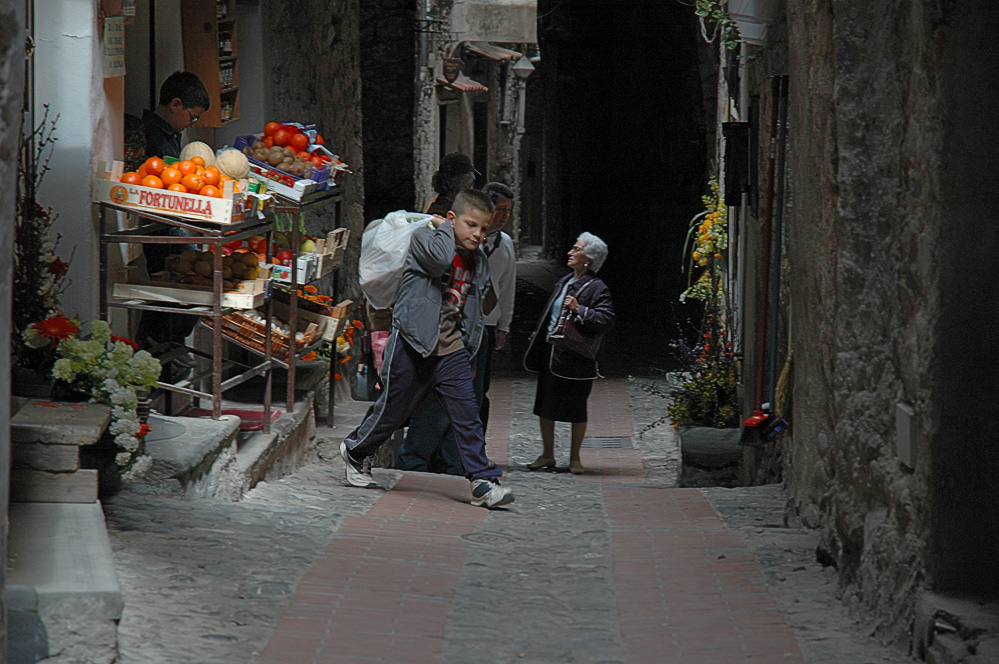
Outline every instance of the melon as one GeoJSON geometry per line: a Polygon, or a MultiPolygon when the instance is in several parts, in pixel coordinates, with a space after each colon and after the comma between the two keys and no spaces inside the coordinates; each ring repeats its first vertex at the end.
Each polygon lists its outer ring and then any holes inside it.
{"type": "Polygon", "coordinates": [[[234,149],[228,149],[222,151],[215,160],[215,164],[221,173],[233,179],[238,180],[248,177],[250,170],[249,162],[245,154],[238,150],[234,149]]]}
{"type": "Polygon", "coordinates": [[[205,168],[215,164],[215,153],[206,143],[198,141],[193,141],[184,146],[180,155],[180,160],[185,161],[197,156],[201,156],[205,162],[205,168]]]}

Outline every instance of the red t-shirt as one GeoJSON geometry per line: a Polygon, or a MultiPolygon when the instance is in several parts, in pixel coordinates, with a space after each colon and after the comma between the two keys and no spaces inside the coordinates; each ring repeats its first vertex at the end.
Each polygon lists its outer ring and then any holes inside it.
{"type": "Polygon", "coordinates": [[[450,281],[443,291],[440,331],[436,354],[442,356],[458,351],[463,347],[461,324],[462,313],[472,282],[474,274],[474,256],[471,252],[457,250],[451,266],[450,281]]]}

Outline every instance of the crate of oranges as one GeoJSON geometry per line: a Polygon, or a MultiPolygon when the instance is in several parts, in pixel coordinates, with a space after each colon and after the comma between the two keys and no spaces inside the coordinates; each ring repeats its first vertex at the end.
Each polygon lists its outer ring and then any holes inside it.
{"type": "Polygon", "coordinates": [[[92,190],[92,201],[99,203],[107,203],[126,208],[190,220],[226,224],[238,223],[244,220],[247,206],[247,199],[238,182],[220,173],[214,165],[204,165],[203,157],[195,157],[190,160],[171,160],[171,164],[157,157],[150,157],[137,171],[125,172],[123,163],[117,160],[113,164],[111,170],[107,170],[104,162],[99,163],[92,190]]]}

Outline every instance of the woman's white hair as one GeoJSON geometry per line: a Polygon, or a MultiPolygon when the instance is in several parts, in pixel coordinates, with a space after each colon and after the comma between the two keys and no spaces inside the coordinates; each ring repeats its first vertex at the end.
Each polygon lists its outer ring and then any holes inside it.
{"type": "Polygon", "coordinates": [[[581,243],[583,249],[585,254],[591,261],[589,268],[595,273],[599,271],[607,257],[608,252],[608,248],[605,242],[598,237],[588,232],[583,232],[577,238],[577,242],[581,243]]]}

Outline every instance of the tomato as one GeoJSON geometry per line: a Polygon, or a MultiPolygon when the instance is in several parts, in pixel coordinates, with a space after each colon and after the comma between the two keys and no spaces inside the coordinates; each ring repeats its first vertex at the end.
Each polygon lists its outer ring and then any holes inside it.
{"type": "Polygon", "coordinates": [[[222,193],[220,192],[218,188],[212,185],[205,185],[198,191],[199,195],[220,198],[222,197],[222,193]]]}
{"type": "Polygon", "coordinates": [[[206,162],[204,158],[200,156],[194,156],[189,160],[198,166],[204,167],[206,166],[206,162]]]}
{"type": "Polygon", "coordinates": [[[262,142],[269,148],[274,146],[273,136],[266,136],[263,140],[262,142]]]}
{"type": "Polygon", "coordinates": [[[162,159],[154,156],[147,159],[143,166],[147,174],[158,176],[163,171],[166,166],[162,159]]]}
{"type": "Polygon", "coordinates": [[[223,256],[230,256],[233,254],[233,250],[227,246],[223,246],[221,250],[223,256]]]}
{"type": "Polygon", "coordinates": [[[273,122],[274,121],[266,123],[264,131],[264,135],[268,137],[272,136],[276,131],[282,127],[281,123],[273,122]]]}
{"type": "Polygon", "coordinates": [[[287,146],[291,138],[291,133],[283,129],[279,129],[272,137],[275,145],[282,147],[287,146]]]}
{"type": "Polygon", "coordinates": [[[240,248],[243,244],[243,240],[235,240],[224,244],[223,246],[230,249],[230,251],[234,251],[240,248]]]}
{"type": "Polygon", "coordinates": [[[324,145],[325,143],[324,139],[321,135],[317,133],[315,140],[315,144],[320,145],[324,145]]]}
{"type": "Polygon", "coordinates": [[[192,161],[186,160],[178,162],[174,165],[183,175],[188,175],[196,173],[197,166],[192,161]]]}
{"type": "Polygon", "coordinates": [[[297,151],[303,151],[307,149],[309,145],[309,138],[306,134],[300,133],[294,133],[290,139],[290,146],[297,151]]]}
{"type": "Polygon", "coordinates": [[[141,185],[147,187],[160,189],[164,188],[164,183],[158,176],[154,175],[148,175],[141,180],[141,185]]]}
{"type": "Polygon", "coordinates": [[[137,174],[139,176],[140,180],[148,175],[147,171],[145,169],[144,165],[138,169],[137,174]]]}
{"type": "Polygon", "coordinates": [[[120,182],[128,184],[140,184],[142,179],[137,172],[126,172],[121,175],[120,182]]]}
{"type": "Polygon", "coordinates": [[[314,156],[310,159],[315,168],[322,169],[324,165],[322,158],[318,156],[314,156]]]}
{"type": "Polygon", "coordinates": [[[168,185],[167,189],[171,191],[182,193],[188,193],[187,189],[184,185],[179,183],[168,185]]]}

